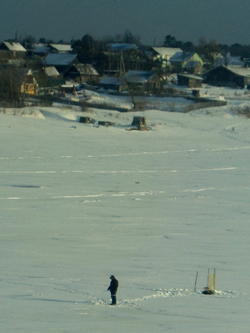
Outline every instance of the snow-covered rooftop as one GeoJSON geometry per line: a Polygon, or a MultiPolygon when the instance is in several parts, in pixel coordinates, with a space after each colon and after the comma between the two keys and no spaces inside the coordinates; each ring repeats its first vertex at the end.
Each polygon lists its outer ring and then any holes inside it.
{"type": "Polygon", "coordinates": [[[77,54],[59,53],[55,53],[51,54],[48,54],[44,62],[46,65],[53,66],[62,66],[69,65],[77,58],[77,54]]]}
{"type": "Polygon", "coordinates": [[[99,74],[92,64],[86,64],[78,63],[80,64],[75,64],[74,66],[78,72],[82,75],[93,75],[98,76],[99,74]]]}
{"type": "Polygon", "coordinates": [[[182,51],[181,52],[177,52],[168,60],[171,62],[177,62],[188,61],[194,54],[194,52],[186,52],[186,53],[182,51]]]}
{"type": "Polygon", "coordinates": [[[131,83],[136,82],[142,82],[140,83],[146,82],[157,73],[154,71],[143,71],[131,70],[125,74],[125,78],[127,82],[131,83]]]}
{"type": "Polygon", "coordinates": [[[152,47],[153,50],[157,53],[163,56],[172,56],[177,52],[181,52],[183,51],[179,48],[162,47],[152,47]]]}
{"type": "Polygon", "coordinates": [[[49,67],[45,67],[45,72],[47,76],[58,76],[59,74],[59,73],[55,67],[53,66],[47,66],[49,67]]]}
{"type": "Polygon", "coordinates": [[[122,79],[119,77],[108,77],[107,76],[103,77],[100,81],[99,84],[110,85],[115,85],[119,86],[122,82],[122,79]]]}
{"type": "Polygon", "coordinates": [[[226,68],[232,72],[238,75],[243,76],[250,76],[250,68],[246,67],[236,66],[229,66],[221,65],[226,68]]]}
{"type": "Polygon", "coordinates": [[[27,51],[20,43],[12,42],[3,42],[3,43],[10,51],[25,52],[27,51]]]}
{"type": "Polygon", "coordinates": [[[72,48],[70,44],[50,44],[48,45],[59,52],[71,52],[72,50],[72,48]]]}

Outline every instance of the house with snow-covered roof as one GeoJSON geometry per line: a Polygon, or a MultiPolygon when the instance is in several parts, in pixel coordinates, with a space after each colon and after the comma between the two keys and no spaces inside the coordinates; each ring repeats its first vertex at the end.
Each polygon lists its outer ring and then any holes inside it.
{"type": "Polygon", "coordinates": [[[150,50],[151,54],[153,58],[153,60],[160,59],[158,58],[164,59],[168,61],[174,54],[178,52],[182,52],[183,51],[179,48],[161,47],[152,47],[150,50]]]}
{"type": "Polygon", "coordinates": [[[187,86],[189,88],[198,88],[202,87],[202,84],[203,78],[195,75],[189,74],[177,74],[178,81],[178,85],[181,86],[187,86]]]}
{"type": "Polygon", "coordinates": [[[72,52],[72,48],[70,44],[49,44],[50,52],[53,53],[68,53],[72,52]]]}
{"type": "Polygon", "coordinates": [[[73,64],[66,70],[64,74],[64,78],[68,80],[74,80],[77,82],[82,83],[87,82],[90,80],[96,80],[96,78],[100,76],[98,72],[94,67],[92,64],[88,64],[77,63],[73,64]]]}
{"type": "Polygon", "coordinates": [[[218,86],[222,86],[239,87],[244,88],[250,85],[250,68],[238,66],[220,65],[205,73],[204,72],[203,78],[204,76],[204,82],[214,85],[218,86]]]}
{"type": "Polygon", "coordinates": [[[155,67],[159,67],[163,69],[165,69],[170,66],[169,60],[174,54],[178,52],[182,52],[183,51],[179,48],[163,47],[152,47],[146,52],[149,58],[153,60],[154,64],[155,67]]]}
{"type": "Polygon", "coordinates": [[[4,41],[4,42],[0,44],[0,52],[5,52],[7,56],[17,57],[21,56],[22,57],[26,54],[27,50],[19,43],[14,42],[10,42],[4,41]]]}
{"type": "Polygon", "coordinates": [[[105,76],[100,80],[100,81],[98,85],[101,88],[107,90],[112,90],[120,92],[128,89],[128,85],[126,81],[123,77],[105,76]]]}
{"type": "Polygon", "coordinates": [[[186,68],[193,69],[191,72],[191,73],[195,73],[199,72],[198,62],[201,69],[203,66],[203,61],[199,55],[197,53],[193,52],[186,52],[180,51],[182,52],[177,52],[168,60],[176,71],[177,72],[181,72],[186,68]],[[197,69],[196,71],[195,69],[196,67],[197,69]]]}
{"type": "Polygon", "coordinates": [[[125,74],[124,77],[129,87],[129,89],[137,91],[142,93],[149,92],[154,92],[161,91],[163,87],[164,83],[164,79],[155,71],[143,71],[131,70],[125,74]]]}
{"type": "Polygon", "coordinates": [[[38,55],[38,56],[42,57],[46,56],[49,52],[50,51],[50,47],[46,44],[38,43],[34,45],[36,46],[35,47],[33,53],[34,55],[38,55]]]}
{"type": "Polygon", "coordinates": [[[43,65],[44,63],[45,67],[49,66],[53,66],[57,69],[60,74],[64,74],[73,64],[79,63],[78,59],[77,54],[62,53],[51,53],[50,55],[49,53],[43,61],[43,65]]]}

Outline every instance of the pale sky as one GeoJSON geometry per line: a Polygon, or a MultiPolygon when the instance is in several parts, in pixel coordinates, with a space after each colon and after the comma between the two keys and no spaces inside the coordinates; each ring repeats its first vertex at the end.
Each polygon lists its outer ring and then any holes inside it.
{"type": "Polygon", "coordinates": [[[250,21],[249,17],[250,11],[250,0],[244,0],[117,0],[0,0],[0,41],[7,39],[14,38],[16,33],[23,38],[30,34],[37,38],[43,37],[47,39],[52,39],[56,42],[60,40],[69,41],[73,38],[80,39],[86,34],[91,34],[96,40],[108,36],[114,36],[118,34],[122,34],[129,29],[134,35],[139,36],[144,44],[153,45],[155,40],[157,46],[163,42],[166,35],[173,35],[177,40],[190,41],[197,44],[200,37],[204,37],[208,40],[215,40],[219,43],[231,45],[237,43],[250,45],[250,21]]]}

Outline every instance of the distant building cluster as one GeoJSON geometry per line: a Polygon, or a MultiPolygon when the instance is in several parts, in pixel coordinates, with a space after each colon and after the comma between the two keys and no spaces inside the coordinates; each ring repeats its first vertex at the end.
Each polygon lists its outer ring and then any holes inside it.
{"type": "MultiPolygon", "coordinates": [[[[128,92],[135,94],[163,94],[167,85],[172,84],[194,88],[199,88],[204,83],[219,86],[226,86],[246,88],[250,85],[250,70],[248,66],[248,60],[240,57],[234,57],[229,54],[224,55],[214,51],[202,53],[186,51],[178,47],[166,47],[144,46],[133,43],[107,43],[97,44],[91,37],[86,35],[82,40],[75,41],[71,44],[59,43],[34,43],[26,47],[15,41],[5,41],[0,44],[0,82],[7,71],[16,71],[12,79],[16,81],[17,89],[22,95],[63,94],[69,91],[76,94],[76,86],[81,85],[90,87],[96,90],[112,91],[117,93],[128,92]]],[[[10,97],[14,96],[12,91],[10,97]]],[[[0,95],[0,99],[4,97],[0,95]]]]}

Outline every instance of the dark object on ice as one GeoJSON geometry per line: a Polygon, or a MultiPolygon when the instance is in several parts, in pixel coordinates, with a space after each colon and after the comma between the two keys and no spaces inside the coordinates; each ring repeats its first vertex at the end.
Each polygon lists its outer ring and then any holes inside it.
{"type": "Polygon", "coordinates": [[[106,126],[106,127],[115,125],[115,123],[108,121],[98,121],[98,125],[102,126],[106,126]]]}
{"type": "Polygon", "coordinates": [[[110,278],[111,280],[110,285],[107,290],[110,291],[111,295],[112,303],[109,305],[116,305],[116,295],[118,288],[119,284],[118,280],[113,276],[115,275],[111,275],[110,278]]]}
{"type": "Polygon", "coordinates": [[[144,130],[148,130],[146,123],[146,119],[145,117],[135,116],[133,119],[133,121],[131,125],[131,126],[135,126],[137,129],[142,131],[144,130]]]}
{"type": "Polygon", "coordinates": [[[91,124],[95,122],[96,121],[89,117],[80,117],[79,120],[80,123],[86,123],[91,124]]]}
{"type": "Polygon", "coordinates": [[[202,294],[209,295],[211,295],[215,293],[215,290],[212,290],[207,287],[206,286],[202,292],[202,294]]]}

